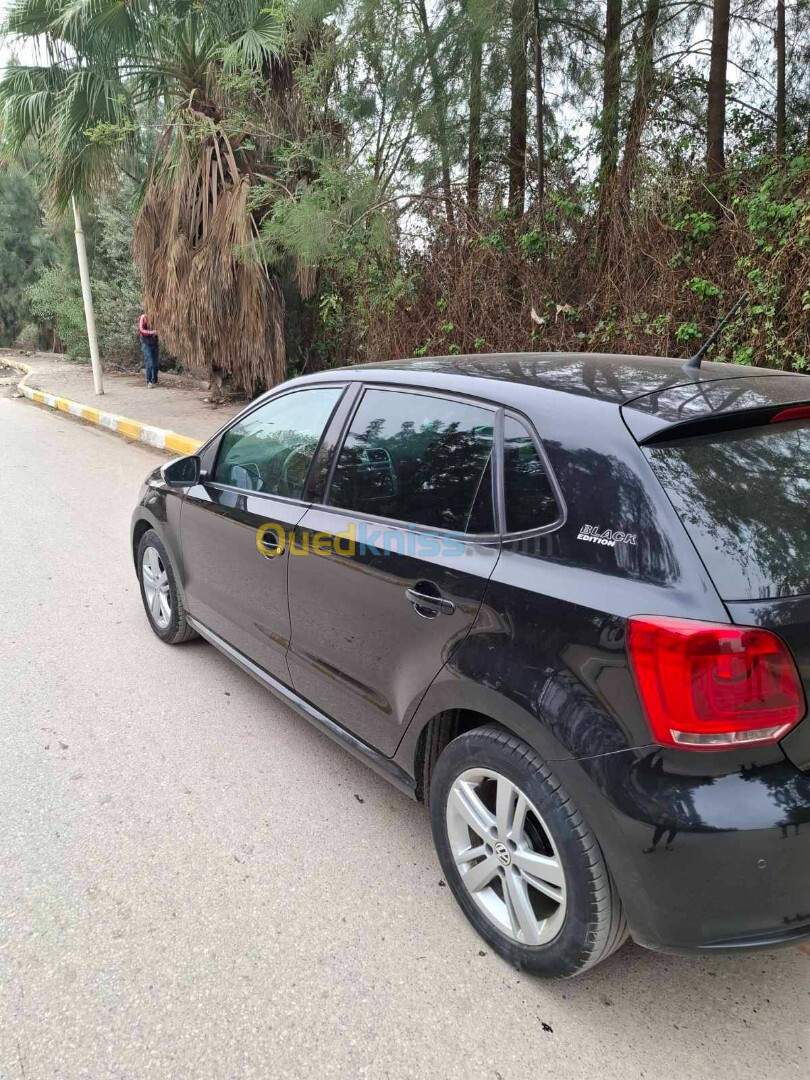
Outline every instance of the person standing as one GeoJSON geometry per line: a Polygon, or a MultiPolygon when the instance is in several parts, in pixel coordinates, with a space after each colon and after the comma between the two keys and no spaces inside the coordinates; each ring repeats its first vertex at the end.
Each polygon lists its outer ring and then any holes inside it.
{"type": "Polygon", "coordinates": [[[157,387],[158,379],[159,357],[159,347],[157,333],[152,327],[146,313],[141,313],[138,320],[138,326],[141,348],[145,363],[147,388],[157,387]]]}

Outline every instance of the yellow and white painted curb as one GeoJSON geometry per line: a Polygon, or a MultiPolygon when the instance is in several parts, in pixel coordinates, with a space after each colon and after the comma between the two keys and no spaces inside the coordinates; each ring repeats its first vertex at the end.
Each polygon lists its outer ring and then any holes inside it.
{"type": "Polygon", "coordinates": [[[25,373],[17,388],[28,399],[106,428],[134,440],[143,442],[151,446],[172,451],[181,455],[193,454],[203,442],[179,434],[89,406],[27,386],[26,381],[35,371],[31,366],[4,356],[2,362],[25,373]]]}

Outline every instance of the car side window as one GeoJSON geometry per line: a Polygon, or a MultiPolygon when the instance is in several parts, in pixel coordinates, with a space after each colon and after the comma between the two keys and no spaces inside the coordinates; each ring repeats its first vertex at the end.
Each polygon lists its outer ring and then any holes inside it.
{"type": "Polygon", "coordinates": [[[246,490],[301,499],[309,467],[324,430],[343,390],[342,386],[307,389],[284,394],[256,409],[226,432],[221,441],[213,477],[213,481],[246,490]]]}
{"type": "Polygon", "coordinates": [[[328,504],[345,509],[439,529],[461,532],[492,531],[491,470],[487,469],[493,446],[493,410],[464,402],[420,393],[382,390],[365,390],[337,460],[328,500],[328,504]]]}
{"type": "Polygon", "coordinates": [[[541,528],[554,523],[559,516],[560,511],[549,476],[532,437],[526,427],[515,418],[507,416],[504,422],[504,495],[507,532],[518,532],[541,528]]]}

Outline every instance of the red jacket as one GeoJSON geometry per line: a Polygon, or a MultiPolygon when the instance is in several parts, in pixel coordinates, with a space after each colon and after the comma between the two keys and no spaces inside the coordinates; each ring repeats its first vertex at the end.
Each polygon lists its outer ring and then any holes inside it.
{"type": "Polygon", "coordinates": [[[157,332],[150,328],[145,313],[143,313],[139,316],[138,323],[138,331],[141,336],[157,336],[157,332]]]}

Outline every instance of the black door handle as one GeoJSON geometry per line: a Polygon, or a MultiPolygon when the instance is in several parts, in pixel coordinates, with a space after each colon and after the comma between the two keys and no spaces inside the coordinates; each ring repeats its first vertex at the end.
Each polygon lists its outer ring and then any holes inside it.
{"type": "Polygon", "coordinates": [[[452,615],[455,610],[455,603],[438,595],[423,591],[421,587],[407,589],[405,595],[414,608],[417,614],[424,618],[434,618],[439,614],[452,615]]]}

